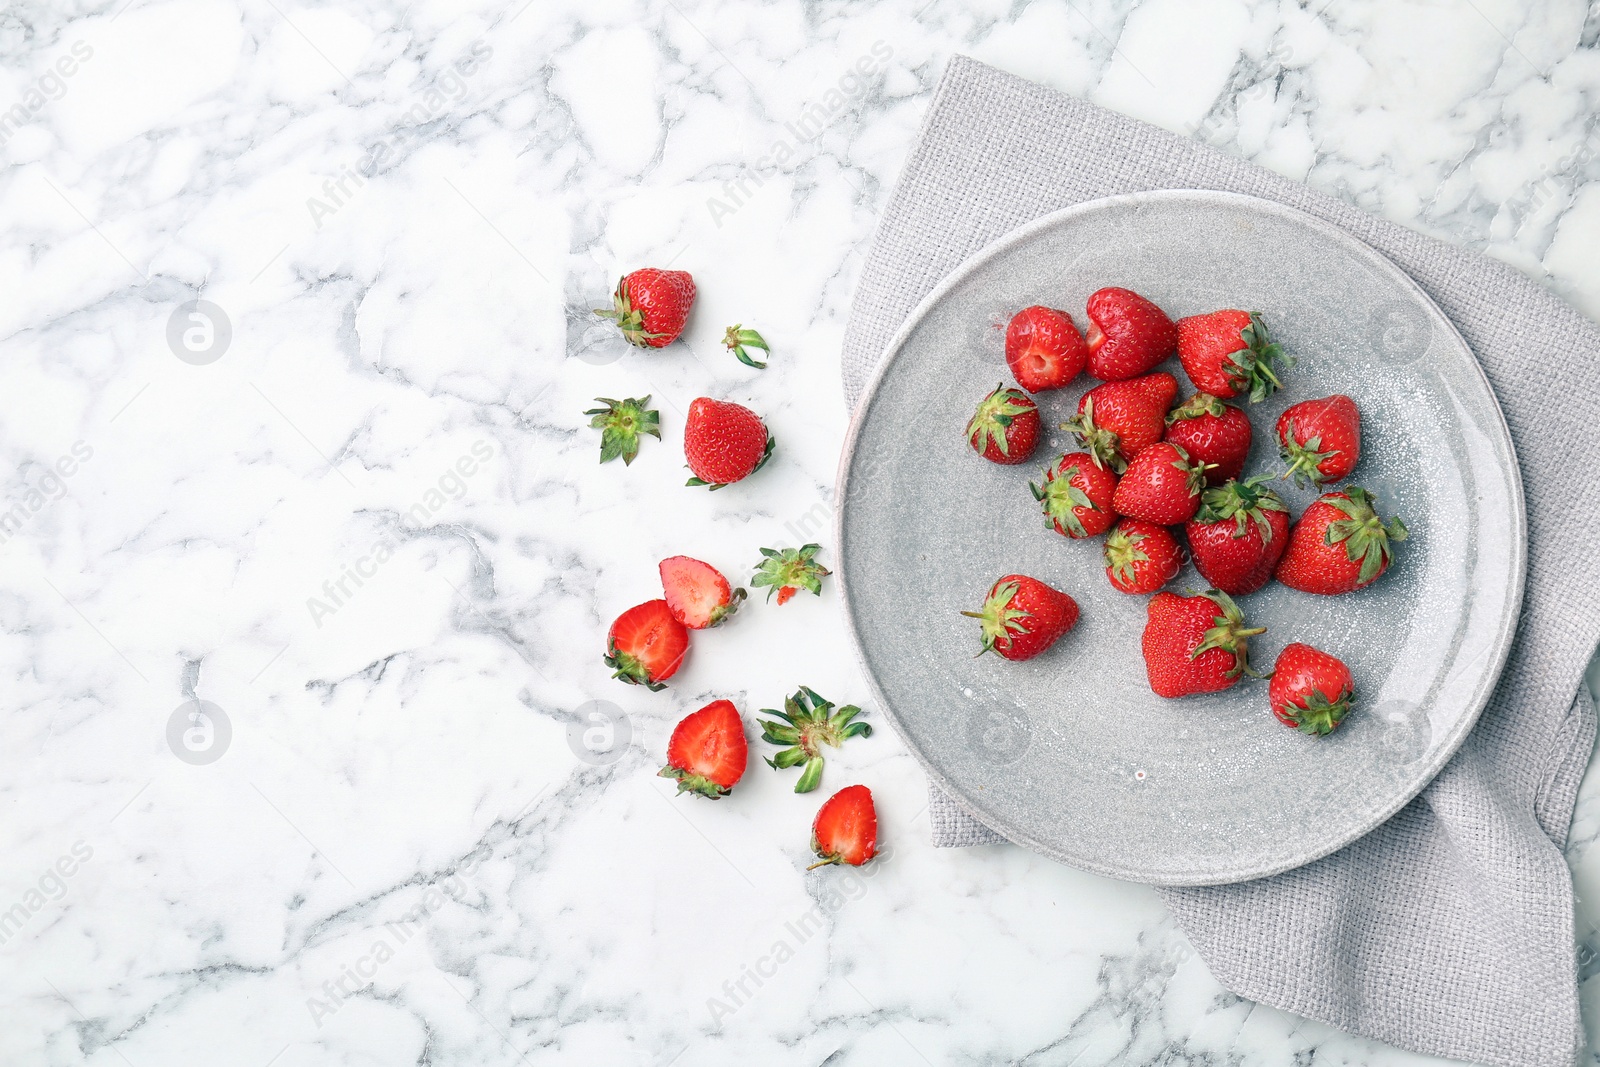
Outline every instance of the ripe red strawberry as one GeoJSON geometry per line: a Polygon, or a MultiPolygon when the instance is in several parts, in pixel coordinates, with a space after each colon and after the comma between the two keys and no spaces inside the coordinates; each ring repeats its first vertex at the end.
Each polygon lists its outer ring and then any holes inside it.
{"type": "Polygon", "coordinates": [[[659,776],[678,780],[678,794],[689,792],[711,799],[724,798],[741,778],[747,763],[747,743],[738,710],[731,701],[723,699],[711,703],[681,720],[672,732],[667,751],[667,764],[658,772],[659,776]]]}
{"type": "Polygon", "coordinates": [[[1157,592],[1148,603],[1147,624],[1141,640],[1150,687],[1157,695],[1169,698],[1224,690],[1233,686],[1244,672],[1257,676],[1248,663],[1248,637],[1265,632],[1263,628],[1246,628],[1241,612],[1227,594],[1213,590],[1201,595],[1184,597],[1168,592],[1157,592]]]}
{"type": "Polygon", "coordinates": [[[767,587],[769,600],[776,591],[778,605],[786,604],[802,587],[817,596],[821,596],[821,579],[832,573],[814,560],[821,547],[814,542],[795,548],[773,549],[764,547],[760,549],[763,559],[756,569],[751,581],[752,588],[767,587]]]}
{"type": "Polygon", "coordinates": [[[1203,465],[1192,462],[1184,450],[1173,444],[1160,442],[1143,450],[1134,458],[1118,483],[1112,502],[1113,509],[1120,515],[1164,525],[1182,524],[1195,515],[1200,503],[1200,494],[1205,487],[1205,474],[1203,465]]]}
{"type": "Polygon", "coordinates": [[[858,784],[848,786],[834,794],[820,808],[813,825],[811,848],[821,858],[807,870],[827,865],[841,863],[853,866],[861,866],[877,856],[877,819],[871,791],[866,787],[858,784]]]}
{"type": "Polygon", "coordinates": [[[666,600],[658,598],[630,608],[614,621],[608,633],[605,663],[615,671],[612,676],[630,684],[642,684],[655,691],[665,688],[663,683],[678,670],[687,652],[689,639],[688,630],[672,614],[666,600]]]}
{"type": "Polygon", "coordinates": [[[641,268],[622,277],[614,294],[613,309],[596,309],[596,314],[614,320],[628,343],[641,347],[661,348],[671,343],[681,334],[696,294],[696,288],[689,272],[641,268]]]}
{"type": "Polygon", "coordinates": [[[1197,393],[1167,415],[1166,440],[1183,448],[1197,461],[1209,464],[1205,477],[1209,485],[1217,486],[1240,476],[1248,456],[1253,436],[1252,424],[1242,410],[1208,394],[1197,393]]]}
{"type": "Polygon", "coordinates": [[[1196,568],[1213,587],[1233,596],[1242,596],[1258,590],[1270,580],[1277,563],[1287,547],[1290,522],[1286,505],[1272,490],[1260,486],[1270,476],[1258,476],[1243,482],[1233,480],[1202,493],[1200,511],[1185,525],[1196,568]]]}
{"type": "Polygon", "coordinates": [[[708,486],[712,491],[743,479],[765,464],[773,452],[775,442],[757,415],[741,405],[699,397],[692,402],[684,428],[684,447],[687,464],[694,476],[685,483],[690,486],[708,486]]]}
{"type": "Polygon", "coordinates": [[[1370,585],[1388,569],[1392,558],[1392,542],[1404,541],[1409,533],[1399,517],[1386,523],[1376,510],[1376,499],[1367,490],[1349,485],[1343,491],[1324,494],[1308,507],[1290,532],[1289,543],[1274,575],[1281,583],[1299,591],[1323,595],[1339,595],[1370,585]]]}
{"type": "Polygon", "coordinates": [[[687,556],[674,556],[660,562],[659,571],[669,611],[676,620],[690,629],[703,629],[717,625],[736,610],[740,601],[747,597],[744,588],[731,589],[728,580],[711,565],[687,556]]]}
{"type": "Polygon", "coordinates": [[[1011,319],[1006,331],[1005,348],[1007,363],[1020,385],[1032,393],[1062,388],[1082,373],[1088,359],[1088,347],[1070,316],[1065,312],[1035,305],[1022,310],[1011,319]]]}
{"type": "Polygon", "coordinates": [[[1346,665],[1335,657],[1303,643],[1291,643],[1282,650],[1277,659],[1269,688],[1269,703],[1274,715],[1285,725],[1314,736],[1328,735],[1342,722],[1350,708],[1354,693],[1353,681],[1346,665]]]}
{"type": "Polygon", "coordinates": [[[1153,592],[1177,575],[1182,565],[1182,552],[1176,540],[1166,527],[1136,519],[1123,519],[1107,537],[1103,548],[1107,575],[1112,585],[1123,593],[1140,594],[1153,592]]]}
{"type": "Polygon", "coordinates": [[[1060,427],[1071,430],[1098,463],[1119,472],[1125,469],[1126,463],[1147,447],[1161,441],[1166,429],[1166,417],[1178,390],[1177,380],[1170,374],[1160,372],[1143,377],[1100,385],[1084,393],[1079,402],[1077,416],[1060,427]]]}
{"type": "Polygon", "coordinates": [[[1232,309],[1182,318],[1177,324],[1177,343],[1179,358],[1184,370],[1199,390],[1223,398],[1246,396],[1252,402],[1259,402],[1282,385],[1272,364],[1292,365],[1293,361],[1277,344],[1270,342],[1265,327],[1258,314],[1232,309]]]}
{"type": "Polygon", "coordinates": [[[1173,353],[1177,345],[1177,328],[1170,318],[1150,300],[1128,289],[1111,287],[1098,290],[1087,300],[1087,316],[1090,321],[1086,339],[1089,350],[1089,373],[1103,381],[1119,381],[1145,374],[1173,353]]]}
{"type": "Polygon", "coordinates": [[[1040,434],[1040,423],[1036,403],[1020,390],[1001,384],[979,404],[966,427],[966,434],[972,448],[984,458],[996,463],[1009,465],[1024,462],[1032,453],[1040,434]]]}
{"type": "Polygon", "coordinates": [[[1041,502],[1043,512],[1056,531],[1071,538],[1091,537],[1106,531],[1116,519],[1111,503],[1117,484],[1117,476],[1096,463],[1093,456],[1083,452],[1064,454],[1053,467],[1047,468],[1041,485],[1029,484],[1035,499],[1041,502]]]}
{"type": "Polygon", "coordinates": [[[1360,412],[1355,402],[1348,396],[1334,395],[1328,397],[1304,401],[1291,406],[1279,417],[1276,428],[1282,456],[1289,465],[1285,478],[1293,476],[1299,484],[1339,481],[1350,474],[1360,457],[1360,412]]]}
{"type": "Polygon", "coordinates": [[[1072,597],[1028,576],[1012,574],[1002,577],[993,585],[980,612],[962,612],[962,615],[982,620],[982,653],[993,650],[1006,659],[1016,661],[1027,660],[1045,651],[1074,626],[1079,616],[1079,607],[1072,597]]]}

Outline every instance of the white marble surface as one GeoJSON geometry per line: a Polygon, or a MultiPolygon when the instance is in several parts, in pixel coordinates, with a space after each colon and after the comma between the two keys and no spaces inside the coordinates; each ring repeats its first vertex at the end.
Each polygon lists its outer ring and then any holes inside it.
{"type": "MultiPolygon", "coordinates": [[[[611,682],[599,661],[604,625],[655,589],[655,560],[684,551],[747,579],[758,548],[825,530],[844,417],[837,349],[860,258],[944,60],[957,50],[1227,148],[1384,215],[1501,256],[1600,313],[1600,193],[1591,116],[1600,86],[1600,13],[1577,1],[1439,0],[960,2],[344,0],[15,0],[0,10],[0,397],[0,668],[9,686],[0,751],[0,1063],[23,1065],[999,1064],[1417,1064],[1429,1061],[1238,1000],[1220,989],[1149,890],[1084,875],[1010,848],[930,849],[921,774],[887,729],[830,760],[823,791],[805,798],[760,764],[726,803],[676,799],[655,773],[673,720],[717,695],[752,713],[802,682],[841,702],[864,695],[831,594],[752,606],[724,629],[703,635],[670,691],[655,695],[611,682]],[[684,488],[679,439],[686,404],[701,393],[743,400],[765,414],[781,443],[775,462],[748,483],[712,495],[684,488]],[[586,317],[626,267],[688,268],[702,292],[684,345],[624,355],[586,317]],[[865,872],[804,872],[808,823],[822,795],[852,780],[875,789],[889,855],[865,872]],[[650,393],[666,428],[631,467],[597,466],[590,398],[650,393]],[[173,711],[195,697],[223,709],[233,736],[214,763],[179,760],[166,735],[173,711]],[[174,311],[197,297],[224,309],[232,340],[212,363],[182,362],[166,341],[174,311]],[[613,762],[584,758],[576,710],[599,698],[629,716],[613,762]],[[774,342],[771,370],[743,369],[716,344],[724,326],[742,319],[774,342]]],[[[1600,785],[1587,785],[1571,848],[1591,961],[1600,945],[1600,785]]],[[[1584,986],[1592,1033],[1600,1031],[1600,982],[1584,986]]]]}

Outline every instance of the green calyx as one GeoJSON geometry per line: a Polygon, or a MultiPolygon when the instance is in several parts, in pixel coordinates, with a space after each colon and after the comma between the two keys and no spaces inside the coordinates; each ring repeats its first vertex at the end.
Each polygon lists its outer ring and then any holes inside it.
{"type": "Polygon", "coordinates": [[[1024,620],[1032,618],[1032,613],[1010,607],[1012,602],[1020,587],[1019,582],[1006,582],[992,591],[979,612],[962,611],[963,616],[979,619],[982,623],[981,632],[982,648],[979,655],[994,650],[998,642],[1003,639],[1009,645],[1014,636],[1022,636],[1031,632],[1024,620]]]}
{"type": "Polygon", "coordinates": [[[1285,479],[1293,478],[1297,485],[1321,484],[1329,480],[1320,470],[1321,463],[1340,453],[1338,449],[1321,450],[1320,435],[1312,437],[1303,442],[1296,440],[1292,417],[1285,425],[1283,439],[1280,446],[1280,454],[1288,464],[1288,468],[1281,477],[1285,479]]]}
{"type": "Polygon", "coordinates": [[[755,359],[746,349],[755,349],[770,353],[770,347],[759,332],[752,329],[745,329],[738,323],[726,329],[723,343],[741,363],[756,369],[766,369],[767,363],[755,359]]]}
{"type": "Polygon", "coordinates": [[[778,591],[780,604],[786,601],[799,589],[806,589],[819,596],[821,592],[821,579],[832,573],[814,560],[820,549],[819,544],[811,543],[800,547],[777,550],[763,547],[759,550],[764,558],[755,571],[750,583],[752,587],[768,587],[768,600],[778,591]]]}
{"type": "MultiPolygon", "coordinates": [[[[750,475],[760,470],[770,460],[775,448],[775,438],[769,431],[762,456],[751,470],[750,475]]],[[[716,491],[731,483],[715,483],[707,482],[695,476],[691,476],[684,485],[691,487],[708,487],[708,491],[716,491]]]]}
{"type": "Polygon", "coordinates": [[[1297,730],[1308,735],[1323,736],[1331,733],[1342,721],[1349,711],[1354,696],[1353,691],[1347,689],[1334,699],[1330,699],[1319,689],[1313,689],[1306,699],[1304,706],[1290,703],[1285,706],[1283,715],[1293,721],[1297,730]]]}
{"type": "Polygon", "coordinates": [[[1195,419],[1207,415],[1218,418],[1225,417],[1227,406],[1221,399],[1209,394],[1202,392],[1194,395],[1166,415],[1166,423],[1169,427],[1179,421],[1195,419]]]}
{"type": "Polygon", "coordinates": [[[658,772],[658,776],[676,780],[678,784],[677,794],[689,792],[711,799],[719,799],[728,795],[730,790],[701,775],[668,765],[664,767],[658,772]]]}
{"type": "Polygon", "coordinates": [[[1201,505],[1195,521],[1209,524],[1233,519],[1236,524],[1235,538],[1245,537],[1251,522],[1255,522],[1264,543],[1270,542],[1272,535],[1271,524],[1265,512],[1270,511],[1288,512],[1288,508],[1272,489],[1263,487],[1262,483],[1273,480],[1270,475],[1258,475],[1242,482],[1231,479],[1222,486],[1205,490],[1201,495],[1201,505]]]}
{"type": "Polygon", "coordinates": [[[631,654],[619,651],[614,643],[609,646],[607,654],[603,658],[603,662],[614,671],[612,677],[628,684],[643,685],[652,691],[660,691],[665,688],[665,684],[653,680],[644,664],[631,654]]]}
{"type": "Polygon", "coordinates": [[[1191,461],[1188,452],[1179,445],[1171,444],[1172,448],[1180,458],[1172,462],[1172,466],[1185,473],[1186,488],[1190,497],[1201,496],[1207,485],[1205,471],[1216,465],[1191,461]]]}
{"type": "Polygon", "coordinates": [[[1021,390],[1005,387],[1002,383],[979,404],[966,429],[971,446],[980,454],[985,453],[991,441],[1003,455],[1009,455],[1009,445],[1006,432],[1016,417],[1037,408],[1021,390]]]}
{"type": "Polygon", "coordinates": [[[628,466],[638,454],[642,435],[651,435],[660,440],[659,412],[648,407],[651,397],[647,395],[642,398],[614,399],[597,397],[596,402],[606,406],[585,411],[585,415],[593,416],[589,425],[602,431],[600,463],[604,463],[620,457],[628,466]]]}
{"type": "Polygon", "coordinates": [[[1201,594],[1216,605],[1219,613],[1213,618],[1214,625],[1206,631],[1201,642],[1190,655],[1191,661],[1209,650],[1220,649],[1233,655],[1235,664],[1224,674],[1229,678],[1237,678],[1242,672],[1258,678],[1265,677],[1252,669],[1248,661],[1248,638],[1266,632],[1265,627],[1245,628],[1242,612],[1230,596],[1220,590],[1212,589],[1201,594]]]}
{"type": "Polygon", "coordinates": [[[1089,454],[1094,457],[1096,464],[1103,469],[1110,469],[1119,474],[1125,472],[1128,463],[1119,450],[1120,439],[1116,432],[1096,426],[1093,414],[1093,398],[1086,398],[1079,414],[1059,425],[1061,429],[1069,431],[1075,435],[1089,454]]]}
{"type": "Polygon", "coordinates": [[[1227,371],[1229,382],[1238,394],[1247,396],[1251,403],[1260,402],[1282,385],[1273,364],[1280,364],[1285,368],[1293,366],[1295,360],[1269,339],[1266,328],[1258,313],[1251,312],[1250,323],[1241,330],[1240,337],[1243,347],[1229,355],[1228,359],[1232,365],[1227,371]]]}
{"type": "Polygon", "coordinates": [[[1146,538],[1146,534],[1130,532],[1119,525],[1108,534],[1103,547],[1104,558],[1107,566],[1122,583],[1132,583],[1135,579],[1135,564],[1149,561],[1149,556],[1139,546],[1146,538]]]}
{"type": "Polygon", "coordinates": [[[1049,524],[1075,538],[1088,536],[1087,531],[1074,509],[1079,508],[1099,510],[1084,490],[1072,484],[1071,480],[1082,473],[1077,465],[1073,465],[1057,473],[1055,466],[1046,470],[1041,485],[1036,485],[1030,481],[1029,486],[1035,499],[1040,502],[1049,524]]]}
{"type": "Polygon", "coordinates": [[[1404,541],[1410,533],[1398,517],[1386,523],[1376,511],[1375,496],[1358,486],[1348,486],[1339,494],[1320,498],[1347,516],[1329,523],[1325,535],[1326,543],[1331,546],[1344,543],[1349,561],[1360,563],[1358,580],[1363,584],[1373,581],[1387,568],[1392,558],[1391,542],[1404,541]]]}
{"type": "Polygon", "coordinates": [[[786,747],[765,761],[776,770],[803,764],[803,769],[794,791],[800,793],[812,791],[820,783],[824,762],[821,745],[838,748],[851,737],[872,735],[871,724],[853,721],[862,709],[852,704],[839,708],[807,687],[801,686],[796,693],[786,699],[782,710],[762,709],[762,714],[774,716],[772,720],[758,720],[764,741],[786,747]]]}
{"type": "Polygon", "coordinates": [[[616,324],[627,342],[638,347],[649,347],[648,341],[665,335],[646,331],[644,324],[643,313],[632,306],[626,288],[626,277],[618,282],[613,299],[613,307],[609,309],[595,309],[594,313],[601,317],[613,320],[616,324]]]}

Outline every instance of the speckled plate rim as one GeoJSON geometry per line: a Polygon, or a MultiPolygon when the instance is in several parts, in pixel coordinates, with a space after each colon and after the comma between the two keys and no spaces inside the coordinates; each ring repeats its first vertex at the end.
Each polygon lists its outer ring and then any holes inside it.
{"type": "Polygon", "coordinates": [[[1525,587],[1527,552],[1526,507],[1514,444],[1500,404],[1475,354],[1455,326],[1420,285],[1389,258],[1341,228],[1298,209],[1249,195],[1216,190],[1166,189],[1098,198],[1051,212],[1004,235],[957,265],[915,307],[887,345],[853,410],[837,469],[836,508],[833,527],[840,598],[852,649],[880,709],[929,778],[968,815],[1010,841],[1063,864],[1105,876],[1159,886],[1222,885],[1268,877],[1313,863],[1360,839],[1388,820],[1419,794],[1456,754],[1493,694],[1513,643],[1525,587]],[[1496,414],[1497,443],[1510,458],[1509,469],[1502,471],[1515,513],[1511,525],[1511,585],[1492,656],[1487,657],[1471,700],[1431,758],[1420,763],[1409,783],[1356,829],[1282,861],[1239,867],[1193,877],[1159,877],[1060,849],[980,810],[915,744],[882,689],[864,651],[853,607],[845,528],[852,495],[849,488],[850,471],[865,418],[888,370],[931,309],[976,271],[1037,235],[1084,215],[1159,201],[1184,201],[1197,204],[1226,203],[1259,213],[1284,217],[1324,236],[1392,278],[1399,289],[1408,293],[1464,355],[1496,414]]]}

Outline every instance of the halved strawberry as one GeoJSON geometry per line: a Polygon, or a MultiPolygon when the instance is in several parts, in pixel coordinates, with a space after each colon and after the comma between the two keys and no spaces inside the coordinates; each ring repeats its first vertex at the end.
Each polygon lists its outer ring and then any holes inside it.
{"type": "Polygon", "coordinates": [[[811,870],[821,866],[841,863],[853,866],[861,866],[877,856],[877,819],[871,791],[866,787],[858,784],[849,786],[837,792],[822,805],[813,824],[811,847],[820,859],[806,869],[811,870]]]}
{"type": "Polygon", "coordinates": [[[630,608],[614,621],[608,633],[605,663],[614,670],[613,677],[630,684],[642,684],[654,691],[664,688],[663,682],[678,670],[687,652],[689,639],[688,630],[672,614],[665,599],[655,599],[630,608]]]}
{"type": "Polygon", "coordinates": [[[738,710],[731,701],[723,699],[711,703],[681,720],[672,732],[667,751],[667,764],[658,772],[659,776],[678,780],[678,794],[690,792],[713,800],[726,796],[746,770],[748,747],[738,710]]]}
{"type": "Polygon", "coordinates": [[[731,589],[728,580],[711,565],[687,556],[674,556],[660,562],[659,571],[668,607],[674,618],[690,629],[703,629],[717,625],[735,611],[747,594],[743,588],[731,589]]]}

